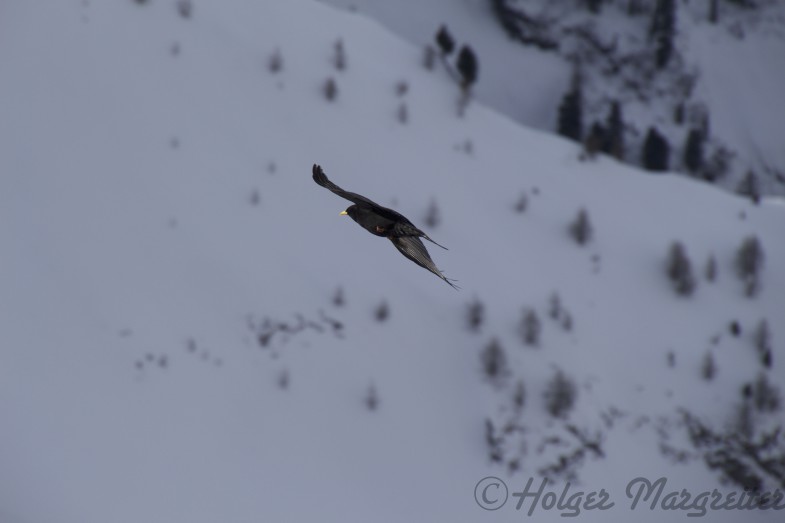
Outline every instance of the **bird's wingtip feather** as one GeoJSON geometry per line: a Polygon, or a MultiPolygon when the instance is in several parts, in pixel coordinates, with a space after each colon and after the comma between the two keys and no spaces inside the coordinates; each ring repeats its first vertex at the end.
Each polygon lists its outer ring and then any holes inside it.
{"type": "Polygon", "coordinates": [[[322,186],[322,182],[325,180],[326,176],[323,171],[320,165],[314,164],[312,169],[312,173],[314,181],[322,186]]]}

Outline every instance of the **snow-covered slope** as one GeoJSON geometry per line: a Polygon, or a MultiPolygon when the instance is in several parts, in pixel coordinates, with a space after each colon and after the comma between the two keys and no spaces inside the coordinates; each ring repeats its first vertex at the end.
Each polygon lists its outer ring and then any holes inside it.
{"type": "MultiPolygon", "coordinates": [[[[625,519],[630,511],[625,486],[636,477],[669,477],[668,489],[712,490],[719,480],[688,442],[678,409],[685,408],[719,431],[733,419],[741,386],[762,372],[750,334],[761,319],[768,319],[776,345],[769,379],[782,387],[781,323],[785,302],[783,205],[771,200],[758,205],[681,177],[648,177],[606,158],[582,164],[574,144],[524,127],[475,102],[458,119],[454,84],[420,66],[421,52],[371,21],[307,0],[196,2],[186,18],[174,2],[33,2],[14,0],[0,5],[0,372],[0,518],[3,522],[344,521],[521,520],[513,499],[491,514],[475,502],[475,484],[485,476],[499,476],[515,491],[574,447],[576,433],[600,438],[603,458],[590,453],[573,471],[584,491],[607,489],[617,506],[608,511],[584,511],[589,520],[625,519]],[[458,293],[340,215],[348,203],[312,183],[309,168],[317,161],[337,184],[394,207],[421,226],[429,203],[435,200],[442,221],[427,232],[451,250],[430,249],[436,263],[463,287],[458,293]],[[747,299],[733,269],[737,246],[754,234],[766,249],[761,293],[747,299]],[[665,254],[674,239],[685,243],[700,283],[691,298],[678,298],[664,275],[665,254]],[[578,391],[575,407],[562,419],[548,415],[541,399],[557,367],[574,380],[578,391]],[[483,374],[480,353],[496,337],[507,355],[509,373],[491,383],[483,374]],[[517,329],[524,309],[538,310],[543,328],[538,347],[523,346],[517,329]],[[520,431],[504,436],[502,465],[489,460],[486,420],[496,427],[511,421],[520,431]],[[582,206],[589,213],[595,237],[580,248],[566,230],[582,206]],[[485,303],[486,318],[477,334],[466,328],[466,307],[474,297],[485,303]],[[546,316],[554,291],[573,320],[568,331],[546,316]],[[699,378],[705,352],[713,352],[718,373],[711,382],[699,378]],[[520,380],[528,396],[521,412],[513,412],[509,401],[520,380]],[[712,253],[720,266],[716,282],[705,282],[702,268],[712,253]],[[340,72],[332,65],[336,40],[342,40],[348,66],[340,72]],[[675,464],[662,453],[663,448],[686,449],[685,463],[675,464]],[[337,98],[328,102],[322,88],[329,77],[337,83],[337,98]],[[271,72],[268,60],[278,49],[283,68],[271,72]],[[743,327],[737,338],[727,332],[733,319],[743,327]],[[407,107],[407,122],[398,120],[402,103],[407,107]],[[526,211],[513,210],[526,194],[526,211]],[[376,319],[383,302],[390,316],[376,319]]],[[[685,511],[636,510],[642,520],[686,519],[685,511]]],[[[756,415],[756,427],[775,427],[778,415],[756,415]]],[[[710,511],[711,520],[736,521],[738,512],[710,511]]],[[[777,513],[754,511],[751,519],[772,522],[777,513]]],[[[540,517],[561,520],[560,511],[537,510],[540,517]]]]}
{"type": "Polygon", "coordinates": [[[432,45],[437,28],[445,23],[459,44],[469,44],[478,55],[481,74],[474,93],[485,104],[526,125],[554,133],[557,127],[557,109],[570,85],[571,57],[578,54],[571,30],[578,28],[595,39],[591,45],[578,44],[592,52],[595,44],[620,51],[621,75],[599,74],[606,64],[602,55],[588,53],[584,60],[584,136],[593,122],[605,123],[609,110],[609,100],[620,100],[628,130],[625,162],[640,165],[641,147],[647,129],[652,125],[667,137],[672,151],[670,166],[681,172],[688,172],[681,160],[687,135],[693,125],[689,113],[695,112],[698,120],[708,115],[707,157],[725,149],[729,169],[715,183],[735,192],[741,178],[750,170],[756,174],[764,194],[785,194],[785,148],[783,142],[785,111],[781,93],[785,92],[785,4],[772,0],[755,1],[753,9],[720,0],[717,24],[709,21],[709,2],[676,2],[676,36],[674,44],[677,63],[645,85],[643,97],[637,84],[643,76],[636,61],[624,56],[624,52],[638,52],[651,45],[647,32],[655,2],[603,1],[599,13],[591,13],[586,2],[574,0],[511,0],[500,4],[524,10],[530,18],[552,26],[546,33],[563,47],[560,52],[524,45],[506,35],[496,17],[492,0],[397,0],[321,0],[330,4],[373,18],[418,46],[432,45]],[[682,101],[687,109],[686,122],[674,122],[675,107],[682,101]],[[637,5],[638,15],[629,16],[630,5],[637,5]]]}

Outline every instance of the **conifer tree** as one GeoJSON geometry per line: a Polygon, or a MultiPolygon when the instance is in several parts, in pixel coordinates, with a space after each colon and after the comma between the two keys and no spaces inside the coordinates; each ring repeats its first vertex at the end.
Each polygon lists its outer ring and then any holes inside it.
{"type": "Polygon", "coordinates": [[[754,333],[754,337],[755,345],[759,355],[761,364],[764,368],[770,368],[772,364],[772,347],[771,334],[768,323],[764,318],[759,323],[754,333]]]}
{"type": "Polygon", "coordinates": [[[583,121],[582,78],[577,68],[573,75],[570,89],[564,96],[559,107],[558,112],[557,132],[561,135],[578,142],[582,142],[583,132],[583,121]]]}
{"type": "Polygon", "coordinates": [[[467,309],[466,319],[469,330],[473,332],[478,332],[483,324],[485,317],[485,310],[484,305],[476,296],[473,301],[469,305],[467,309]]]}
{"type": "Polygon", "coordinates": [[[535,346],[539,345],[541,328],[541,325],[539,317],[534,309],[526,309],[519,325],[519,332],[525,345],[535,346]]]}
{"type": "Polygon", "coordinates": [[[758,179],[753,170],[749,170],[739,184],[737,188],[737,193],[741,195],[749,197],[756,205],[760,203],[760,197],[761,197],[758,179]]]}
{"type": "Polygon", "coordinates": [[[575,220],[569,225],[569,233],[579,245],[585,245],[592,238],[593,230],[589,218],[588,213],[585,208],[581,208],[576,216],[575,220]]]}
{"type": "Polygon", "coordinates": [[[667,171],[669,166],[670,146],[665,137],[658,132],[656,128],[650,127],[647,133],[643,146],[642,162],[645,169],[652,171],[667,171]]]}
{"type": "Polygon", "coordinates": [[[442,25],[437,32],[435,36],[436,42],[443,56],[451,54],[454,49],[455,45],[454,39],[447,28],[446,25],[442,25]]]}
{"type": "Polygon", "coordinates": [[[554,417],[561,418],[566,416],[569,411],[573,408],[577,395],[577,388],[574,382],[561,370],[558,369],[548,384],[544,394],[545,406],[547,411],[554,417]]]}
{"type": "Polygon", "coordinates": [[[672,282],[674,289],[679,295],[687,296],[693,293],[696,283],[692,270],[691,263],[681,242],[676,241],[672,243],[669,252],[667,266],[667,274],[672,282]]]}
{"type": "Polygon", "coordinates": [[[490,380],[497,383],[504,379],[509,372],[506,355],[504,350],[497,339],[493,338],[485,347],[482,351],[480,355],[481,362],[484,375],[490,380]]]}
{"type": "Polygon", "coordinates": [[[690,173],[695,174],[699,173],[702,169],[704,165],[704,148],[705,136],[699,129],[691,129],[688,133],[684,149],[683,158],[684,165],[690,173]]]}
{"type": "Polygon", "coordinates": [[[602,150],[606,153],[622,161],[625,155],[624,146],[624,127],[621,106],[618,100],[614,100],[611,105],[611,109],[607,119],[605,139],[602,150]]]}
{"type": "Polygon", "coordinates": [[[598,152],[602,151],[604,145],[607,140],[607,131],[603,125],[598,122],[593,122],[589,130],[588,136],[584,139],[584,149],[588,156],[588,157],[593,158],[598,152]]]}
{"type": "Polygon", "coordinates": [[[675,0],[658,0],[655,7],[652,17],[649,34],[650,39],[654,41],[656,45],[655,54],[655,62],[658,69],[662,69],[667,65],[671,58],[673,53],[673,40],[675,35],[676,13],[676,5],[675,0]]]}
{"type": "Polygon", "coordinates": [[[751,236],[745,239],[737,252],[736,261],[736,269],[738,277],[745,283],[745,295],[752,297],[757,294],[761,287],[760,280],[764,257],[764,253],[762,245],[756,236],[751,236]]]}
{"type": "Polygon", "coordinates": [[[463,45],[459,53],[457,60],[457,68],[462,78],[461,87],[466,90],[474,84],[477,80],[479,70],[478,63],[475,53],[468,45],[463,45]]]}

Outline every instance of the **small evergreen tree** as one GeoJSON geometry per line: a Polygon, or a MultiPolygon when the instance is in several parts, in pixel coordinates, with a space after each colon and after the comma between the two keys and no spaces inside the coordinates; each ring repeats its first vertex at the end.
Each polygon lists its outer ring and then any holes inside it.
{"type": "Polygon", "coordinates": [[[334,101],[337,96],[338,92],[338,88],[335,81],[332,77],[328,77],[323,86],[323,93],[325,97],[328,101],[334,101]]]}
{"type": "Polygon", "coordinates": [[[656,43],[655,58],[655,62],[658,69],[662,69],[667,65],[671,58],[673,53],[673,40],[675,36],[676,12],[676,7],[675,0],[657,0],[653,14],[649,33],[649,37],[656,43]]]}
{"type": "Polygon", "coordinates": [[[516,384],[513,393],[512,401],[516,412],[520,412],[523,408],[525,404],[526,396],[526,390],[523,381],[519,380],[516,384]]]}
{"type": "Polygon", "coordinates": [[[435,38],[437,44],[443,56],[446,56],[452,53],[455,47],[455,41],[446,26],[447,25],[442,25],[436,33],[435,38]]]}
{"type": "Polygon", "coordinates": [[[337,71],[341,71],[345,70],[347,66],[346,55],[342,39],[338,39],[334,45],[334,52],[333,63],[337,71]]]}
{"type": "Polygon", "coordinates": [[[177,5],[176,3],[177,10],[180,16],[185,19],[189,19],[193,13],[193,4],[191,0],[178,0],[177,5]]]}
{"type": "Polygon", "coordinates": [[[674,109],[673,117],[674,121],[677,125],[681,125],[684,123],[685,115],[685,105],[682,100],[681,102],[677,103],[674,109]]]}
{"type": "Polygon", "coordinates": [[[280,72],[283,68],[283,58],[280,49],[276,48],[270,56],[268,60],[268,70],[274,74],[280,72]]]}
{"type": "Polygon", "coordinates": [[[588,213],[585,208],[581,208],[578,213],[574,221],[569,225],[569,233],[578,244],[582,246],[591,240],[593,234],[593,230],[589,218],[588,213]]]}
{"type": "Polygon", "coordinates": [[[480,355],[481,362],[484,375],[492,382],[498,383],[502,380],[510,373],[507,364],[507,358],[504,350],[496,338],[494,338],[485,346],[480,355]]]}
{"type": "Polygon", "coordinates": [[[676,241],[671,244],[669,252],[666,270],[668,276],[672,282],[674,289],[679,295],[686,296],[691,295],[694,290],[696,283],[692,272],[691,263],[681,242],[676,241]]]}
{"type": "Polygon", "coordinates": [[[749,297],[755,296],[760,289],[760,281],[764,258],[764,253],[762,245],[756,236],[750,236],[743,241],[737,252],[736,261],[736,271],[738,276],[745,285],[745,294],[749,297]]]}
{"type": "Polygon", "coordinates": [[[780,392],[777,387],[769,383],[767,375],[761,371],[752,387],[752,398],[755,408],[760,412],[772,413],[778,411],[781,403],[780,392]]]}
{"type": "Polygon", "coordinates": [[[514,207],[514,208],[517,213],[521,213],[525,212],[528,206],[528,197],[526,193],[522,192],[519,198],[514,207]]]}
{"type": "Polygon", "coordinates": [[[693,174],[698,174],[702,169],[704,165],[704,150],[705,136],[699,129],[691,129],[687,136],[684,148],[683,159],[684,164],[688,171],[693,174]]]}
{"type": "Polygon", "coordinates": [[[724,147],[720,146],[713,149],[712,152],[705,161],[705,166],[703,170],[703,178],[708,181],[714,181],[726,175],[730,169],[734,154],[734,153],[724,147]]]}
{"type": "Polygon", "coordinates": [[[541,326],[540,320],[537,314],[536,310],[529,308],[524,311],[519,328],[519,332],[525,345],[537,346],[540,340],[541,326]]]}
{"type": "Polygon", "coordinates": [[[334,293],[332,298],[332,302],[334,306],[339,307],[343,307],[346,301],[343,289],[340,285],[334,293]]]}
{"type": "Polygon", "coordinates": [[[650,127],[647,133],[643,146],[642,164],[645,169],[652,171],[667,171],[669,166],[670,147],[668,142],[665,137],[658,132],[656,128],[650,127]]]}
{"type": "Polygon", "coordinates": [[[755,426],[752,406],[750,401],[745,400],[738,406],[734,423],[735,427],[734,428],[736,433],[741,435],[747,440],[751,439],[755,431],[755,426]]]}
{"type": "Polygon", "coordinates": [[[549,299],[549,307],[548,314],[551,319],[556,320],[560,319],[563,313],[563,309],[560,297],[558,293],[554,291],[551,295],[549,299]]]}
{"type": "Polygon", "coordinates": [[[548,413],[557,418],[564,418],[574,406],[577,396],[577,388],[572,379],[567,376],[559,368],[548,383],[544,394],[545,406],[548,413]]]}
{"type": "Polygon", "coordinates": [[[479,69],[477,59],[475,53],[468,45],[463,45],[459,53],[457,60],[457,68],[462,78],[461,85],[462,89],[467,90],[477,81],[479,69]]]}
{"type": "Polygon", "coordinates": [[[469,330],[473,332],[478,332],[483,324],[485,317],[485,312],[484,305],[478,298],[474,298],[474,300],[468,305],[466,319],[469,330]]]}
{"type": "Polygon", "coordinates": [[[729,331],[733,337],[739,337],[741,334],[741,325],[738,320],[732,320],[728,325],[728,329],[729,331]]]}
{"type": "Polygon", "coordinates": [[[759,205],[761,197],[758,178],[752,170],[749,169],[737,187],[737,193],[743,196],[749,197],[755,205],[759,205]]]}
{"type": "Polygon", "coordinates": [[[485,437],[488,448],[490,460],[495,463],[502,462],[504,458],[504,452],[502,447],[503,441],[503,435],[498,434],[498,431],[490,418],[486,418],[485,425],[485,437]]]}
{"type": "Polygon", "coordinates": [[[578,142],[582,142],[583,132],[583,125],[582,121],[583,115],[582,86],[582,81],[581,76],[577,68],[573,75],[572,84],[569,91],[563,97],[558,110],[557,133],[578,142]]]}
{"type": "Polygon", "coordinates": [[[594,122],[591,126],[588,135],[584,141],[584,149],[589,158],[593,158],[598,152],[602,151],[603,145],[607,140],[607,132],[603,125],[598,122],[594,122]]]}
{"type": "Polygon", "coordinates": [[[606,126],[607,131],[605,135],[605,141],[602,148],[603,152],[612,156],[620,160],[624,159],[625,152],[624,139],[624,127],[621,106],[618,100],[614,100],[611,105],[611,109],[607,119],[606,126]]]}
{"type": "Polygon", "coordinates": [[[372,382],[366,391],[364,402],[365,406],[371,411],[375,411],[378,407],[379,403],[379,399],[377,391],[375,386],[372,382]]]}
{"type": "Polygon", "coordinates": [[[374,316],[377,321],[382,322],[386,321],[388,318],[390,313],[388,304],[384,299],[376,308],[374,312],[374,316]]]}
{"type": "Polygon", "coordinates": [[[254,188],[251,193],[249,199],[249,203],[253,206],[257,206],[260,204],[261,200],[261,195],[258,189],[254,188]]]}
{"type": "Polygon", "coordinates": [[[762,366],[765,368],[770,368],[772,364],[772,352],[771,335],[767,320],[763,319],[759,323],[754,334],[755,346],[758,352],[762,366]]]}

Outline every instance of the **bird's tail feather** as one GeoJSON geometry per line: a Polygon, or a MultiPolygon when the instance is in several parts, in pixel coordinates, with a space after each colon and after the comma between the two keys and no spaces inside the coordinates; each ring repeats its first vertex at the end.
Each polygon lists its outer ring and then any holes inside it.
{"type": "Polygon", "coordinates": [[[456,284],[452,282],[457,282],[458,280],[452,278],[448,278],[442,275],[442,279],[447,283],[454,289],[457,291],[461,288],[456,284]]]}
{"type": "Polygon", "coordinates": [[[425,234],[423,234],[423,237],[427,240],[436,245],[446,250],[450,250],[449,249],[431,239],[430,237],[425,234]]]}

